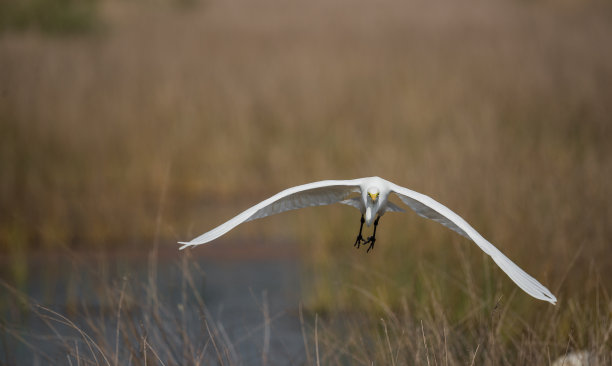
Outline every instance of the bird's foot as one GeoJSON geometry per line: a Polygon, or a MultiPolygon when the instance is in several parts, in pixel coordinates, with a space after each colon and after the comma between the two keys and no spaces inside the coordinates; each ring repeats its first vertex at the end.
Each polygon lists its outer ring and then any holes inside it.
{"type": "Polygon", "coordinates": [[[368,253],[372,250],[373,250],[376,239],[374,236],[371,236],[362,244],[367,245],[365,244],[370,244],[366,252],[367,253],[368,253]]]}
{"type": "Polygon", "coordinates": [[[358,236],[355,242],[354,247],[356,247],[358,250],[360,247],[360,245],[365,244],[365,240],[363,239],[362,235],[358,235],[358,236]]]}

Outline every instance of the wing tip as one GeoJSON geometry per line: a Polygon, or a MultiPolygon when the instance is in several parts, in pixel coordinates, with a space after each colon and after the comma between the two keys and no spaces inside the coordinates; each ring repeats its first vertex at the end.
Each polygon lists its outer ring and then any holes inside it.
{"type": "Polygon", "coordinates": [[[537,287],[537,291],[533,289],[530,291],[526,291],[520,286],[525,292],[531,296],[537,299],[551,303],[552,305],[556,305],[557,303],[557,299],[555,295],[550,292],[550,290],[535,280],[537,287]]]}
{"type": "Polygon", "coordinates": [[[178,242],[178,244],[183,245],[178,249],[181,250],[182,250],[188,247],[196,245],[197,244],[194,244],[190,242],[178,242]]]}

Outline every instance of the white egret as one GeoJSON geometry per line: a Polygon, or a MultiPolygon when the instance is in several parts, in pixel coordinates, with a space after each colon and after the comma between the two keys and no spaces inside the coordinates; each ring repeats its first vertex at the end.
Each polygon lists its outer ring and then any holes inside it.
{"type": "Polygon", "coordinates": [[[370,177],[351,180],[329,180],[310,183],[287,189],[246,210],[228,221],[188,242],[178,242],[183,245],[180,249],[207,243],[223,235],[241,223],[295,209],[307,207],[341,203],[355,207],[361,211],[361,225],[355,244],[356,248],[369,243],[368,252],[374,248],[376,231],[380,218],[387,212],[404,212],[404,210],[388,200],[389,194],[394,193],[401,201],[423,217],[431,219],[445,226],[476,243],[520,288],[533,297],[555,304],[557,299],[548,289],[520,268],[470,226],[463,218],[430,197],[400,186],[378,177],[370,177]],[[362,236],[363,223],[369,226],[374,222],[374,233],[365,241],[362,236]],[[348,197],[353,193],[360,193],[355,197],[348,197]]]}

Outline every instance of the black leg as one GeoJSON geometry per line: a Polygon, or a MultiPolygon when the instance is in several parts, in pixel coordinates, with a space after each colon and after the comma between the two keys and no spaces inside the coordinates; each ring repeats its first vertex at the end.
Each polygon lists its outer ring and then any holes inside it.
{"type": "Polygon", "coordinates": [[[364,245],[369,243],[370,245],[367,250],[366,252],[368,253],[372,250],[373,250],[376,239],[376,231],[380,218],[380,216],[378,216],[374,223],[374,226],[373,235],[368,238],[364,243],[364,245]]]}
{"type": "Polygon", "coordinates": [[[360,222],[361,223],[360,226],[359,234],[358,235],[355,243],[354,246],[359,249],[360,245],[365,241],[362,236],[362,232],[363,226],[365,222],[364,216],[362,214],[360,222]]]}

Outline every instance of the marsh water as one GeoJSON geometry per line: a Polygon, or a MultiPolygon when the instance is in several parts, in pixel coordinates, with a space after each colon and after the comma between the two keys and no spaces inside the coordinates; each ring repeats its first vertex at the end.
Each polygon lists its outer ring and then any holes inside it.
{"type": "MultiPolygon", "coordinates": [[[[301,294],[300,261],[296,256],[282,249],[255,254],[241,250],[243,244],[227,245],[224,250],[202,250],[200,255],[186,259],[174,251],[161,251],[153,258],[145,253],[118,253],[99,255],[71,255],[37,256],[27,261],[27,277],[19,287],[20,294],[29,296],[29,302],[43,307],[32,310],[16,309],[14,299],[19,296],[3,289],[3,302],[13,306],[5,306],[3,318],[6,325],[0,350],[0,363],[13,364],[46,364],[50,361],[65,364],[80,346],[80,352],[86,355],[87,347],[82,342],[83,335],[73,330],[77,327],[94,338],[101,333],[113,350],[116,343],[115,330],[118,320],[118,298],[125,294],[122,304],[122,320],[135,324],[137,336],[122,336],[120,348],[125,348],[125,339],[135,348],[142,347],[142,339],[148,336],[152,344],[156,336],[164,346],[158,346],[158,354],[166,348],[171,356],[159,358],[181,363],[181,347],[188,343],[212,350],[207,338],[217,338],[217,345],[228,359],[238,364],[298,364],[303,363],[305,352],[299,317],[299,306],[301,294]],[[157,319],[156,330],[146,329],[153,308],[161,309],[161,325],[157,319]],[[75,327],[48,320],[46,316],[57,320],[63,316],[73,322],[75,327]],[[193,338],[186,342],[180,338],[185,335],[193,338]],[[187,269],[190,275],[184,276],[187,269]]],[[[119,364],[128,364],[126,351],[119,350],[119,364]]],[[[210,358],[213,363],[218,361],[212,351],[210,358]]]]}

